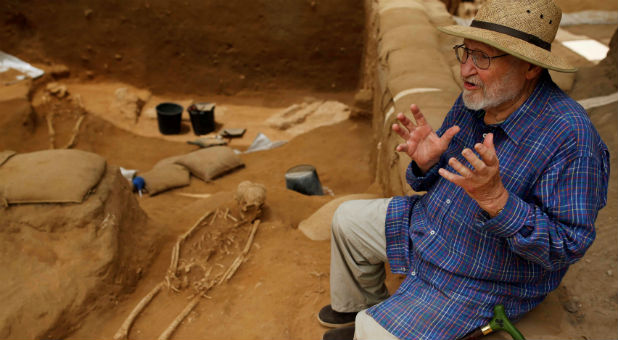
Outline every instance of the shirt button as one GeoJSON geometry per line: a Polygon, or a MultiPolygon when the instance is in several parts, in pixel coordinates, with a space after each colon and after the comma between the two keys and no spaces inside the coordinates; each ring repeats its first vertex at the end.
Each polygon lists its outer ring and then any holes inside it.
{"type": "Polygon", "coordinates": [[[433,230],[431,230],[430,233],[430,235],[434,235],[436,232],[433,230]]]}
{"type": "Polygon", "coordinates": [[[450,198],[449,200],[448,198],[445,202],[447,203],[445,204],[450,204],[451,202],[450,198]]]}
{"type": "Polygon", "coordinates": [[[414,271],[413,270],[410,274],[413,276],[416,276],[416,272],[414,271]]]}

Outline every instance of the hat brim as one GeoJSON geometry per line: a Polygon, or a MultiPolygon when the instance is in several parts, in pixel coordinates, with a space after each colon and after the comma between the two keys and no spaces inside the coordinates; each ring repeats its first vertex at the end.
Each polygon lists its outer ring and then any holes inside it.
{"type": "Polygon", "coordinates": [[[501,33],[479,28],[466,26],[452,25],[450,26],[436,27],[442,32],[451,35],[478,41],[482,42],[523,60],[538,66],[560,72],[570,73],[578,71],[564,59],[551,53],[551,52],[517,38],[501,33]]]}

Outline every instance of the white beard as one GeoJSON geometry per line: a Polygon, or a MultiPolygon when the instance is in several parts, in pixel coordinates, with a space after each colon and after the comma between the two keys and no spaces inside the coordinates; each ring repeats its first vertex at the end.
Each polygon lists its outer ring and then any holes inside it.
{"type": "Polygon", "coordinates": [[[471,110],[478,110],[492,108],[496,107],[508,101],[515,99],[519,94],[520,90],[512,80],[515,78],[516,69],[512,69],[498,80],[489,86],[485,85],[478,76],[472,76],[465,78],[462,77],[462,81],[470,82],[480,87],[480,91],[477,90],[471,91],[464,88],[463,93],[463,100],[466,107],[471,110]]]}

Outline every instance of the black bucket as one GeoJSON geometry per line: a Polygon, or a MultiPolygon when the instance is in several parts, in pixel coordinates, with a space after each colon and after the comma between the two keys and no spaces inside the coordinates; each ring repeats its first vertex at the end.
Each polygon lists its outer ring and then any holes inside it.
{"type": "Polygon", "coordinates": [[[166,102],[166,103],[157,104],[156,108],[159,131],[163,134],[179,134],[181,130],[181,120],[182,116],[183,108],[182,106],[174,103],[166,102]]]}
{"type": "Polygon", "coordinates": [[[189,113],[192,126],[193,130],[196,135],[200,135],[207,134],[215,130],[215,125],[214,114],[215,104],[209,103],[197,103],[190,106],[187,110],[189,113]]]}
{"type": "Polygon", "coordinates": [[[323,190],[315,168],[310,165],[298,165],[291,168],[285,173],[286,187],[288,189],[293,190],[306,195],[323,195],[323,190]]]}

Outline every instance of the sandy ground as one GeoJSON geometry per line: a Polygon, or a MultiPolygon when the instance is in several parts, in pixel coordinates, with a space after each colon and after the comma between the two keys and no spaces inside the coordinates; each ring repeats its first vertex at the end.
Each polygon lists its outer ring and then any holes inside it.
{"type": "MultiPolygon", "coordinates": [[[[192,178],[190,186],[139,199],[140,206],[156,224],[162,227],[166,237],[158,255],[132,294],[119,297],[109,309],[92,311],[70,339],[94,339],[111,338],[132,309],[165,275],[176,237],[186,231],[204,212],[230,200],[239,182],[249,180],[266,185],[267,198],[260,226],[248,259],[229,283],[212,290],[190,314],[174,334],[174,339],[320,339],[325,329],[316,322],[316,312],[329,301],[329,241],[310,241],[297,228],[298,224],[331,199],[355,193],[382,193],[374,184],[369,163],[373,144],[370,120],[348,120],[334,125],[321,127],[301,135],[294,136],[269,128],[263,121],[273,114],[308,97],[337,100],[352,105],[353,92],[322,92],[290,89],[264,92],[247,91],[228,96],[218,94],[157,92],[156,97],[179,101],[195,100],[216,102],[219,127],[244,127],[248,130],[243,138],[232,140],[230,146],[245,150],[259,131],[273,140],[288,140],[287,144],[276,149],[241,155],[246,167],[209,183],[192,178]],[[297,164],[311,164],[315,166],[322,184],[331,189],[335,196],[305,196],[285,189],[284,171],[297,164]],[[210,198],[199,199],[182,196],[177,193],[214,194],[210,198]]],[[[550,295],[544,303],[519,322],[518,326],[528,339],[618,339],[618,239],[616,211],[617,197],[616,171],[613,166],[608,206],[600,213],[597,225],[597,239],[582,261],[572,267],[558,290],[550,295]]],[[[108,114],[109,98],[116,88],[129,85],[116,82],[85,81],[81,78],[65,79],[71,94],[80,94],[88,111],[75,148],[100,153],[110,164],[145,171],[162,158],[196,150],[185,142],[195,138],[185,121],[182,135],[164,137],[157,133],[156,121],[141,120],[139,125],[108,114]]],[[[148,307],[131,330],[130,339],[151,339],[157,337],[186,305],[187,298],[164,290],[148,307]]],[[[5,147],[21,152],[46,149],[49,141],[41,108],[36,113],[39,121],[28,140],[20,140],[21,132],[3,131],[1,139],[5,147]]],[[[618,152],[616,103],[591,110],[592,119],[610,148],[614,166],[618,152]]],[[[575,34],[583,34],[608,44],[616,25],[568,27],[575,34]]],[[[58,142],[68,139],[76,117],[66,113],[56,119],[58,142]]],[[[581,68],[593,65],[567,50],[560,50],[581,68]]],[[[393,275],[388,277],[388,288],[394,292],[402,278],[393,275]]],[[[608,89],[590,89],[587,95],[606,95],[608,89]]],[[[35,110],[42,91],[38,91],[32,96],[35,110]]],[[[487,339],[507,339],[506,334],[498,333],[487,339]]]]}

